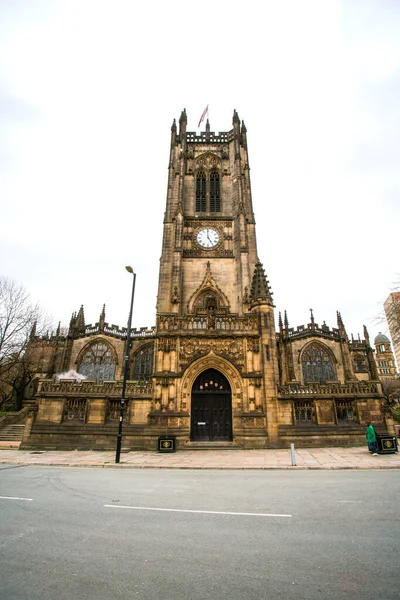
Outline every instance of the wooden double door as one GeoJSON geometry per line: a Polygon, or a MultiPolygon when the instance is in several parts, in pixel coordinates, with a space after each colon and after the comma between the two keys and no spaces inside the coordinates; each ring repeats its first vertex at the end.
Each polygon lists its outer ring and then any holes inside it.
{"type": "Polygon", "coordinates": [[[232,441],[232,402],[231,389],[228,380],[218,371],[214,369],[208,369],[199,375],[193,385],[191,403],[191,441],[232,441]]]}

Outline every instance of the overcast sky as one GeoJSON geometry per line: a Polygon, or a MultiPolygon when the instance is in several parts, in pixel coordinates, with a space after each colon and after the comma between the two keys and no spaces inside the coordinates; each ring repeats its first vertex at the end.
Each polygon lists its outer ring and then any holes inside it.
{"type": "Polygon", "coordinates": [[[245,122],[248,136],[254,210],[257,224],[258,252],[272,287],[277,312],[287,310],[291,327],[308,323],[311,306],[317,323],[336,327],[336,310],[340,311],[348,333],[361,334],[365,323],[372,337],[388,328],[373,322],[399,274],[400,150],[400,0],[268,0],[187,2],[178,0],[145,2],[110,0],[0,0],[0,207],[0,273],[24,285],[55,321],[68,325],[71,314],[84,304],[86,323],[95,323],[105,302],[107,322],[126,326],[132,279],[123,267],[130,263],[137,273],[133,326],[154,326],[171,125],[186,107],[189,131],[196,131],[200,115],[208,103],[211,131],[230,131],[234,108],[245,122]]]}

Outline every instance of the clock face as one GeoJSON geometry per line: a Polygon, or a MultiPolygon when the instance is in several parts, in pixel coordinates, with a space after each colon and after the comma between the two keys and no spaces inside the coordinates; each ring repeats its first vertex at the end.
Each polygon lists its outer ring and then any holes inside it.
{"type": "Polygon", "coordinates": [[[206,228],[199,231],[197,235],[197,240],[198,244],[204,248],[214,248],[219,242],[220,238],[218,232],[215,230],[210,228],[206,228]]]}

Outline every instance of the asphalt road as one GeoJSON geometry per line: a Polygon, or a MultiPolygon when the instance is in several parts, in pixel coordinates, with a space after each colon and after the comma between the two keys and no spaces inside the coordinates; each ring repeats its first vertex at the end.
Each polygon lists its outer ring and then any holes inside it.
{"type": "Polygon", "coordinates": [[[1,466],[0,471],[0,598],[7,600],[63,600],[67,599],[124,600],[135,598],[146,600],[189,600],[328,599],[397,600],[400,596],[399,556],[400,544],[399,511],[400,471],[229,471],[78,469],[1,466]]]}

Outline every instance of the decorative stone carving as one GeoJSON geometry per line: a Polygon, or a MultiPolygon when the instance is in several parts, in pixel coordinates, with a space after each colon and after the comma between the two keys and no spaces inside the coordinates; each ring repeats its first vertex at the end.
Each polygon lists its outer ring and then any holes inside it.
{"type": "Polygon", "coordinates": [[[149,423],[151,426],[168,427],[168,416],[158,416],[160,415],[154,416],[152,414],[149,418],[149,423]]]}
{"type": "Polygon", "coordinates": [[[243,416],[241,420],[242,421],[242,425],[247,428],[260,428],[264,427],[264,419],[265,418],[261,417],[243,416]]]}
{"type": "Polygon", "coordinates": [[[149,416],[149,426],[169,428],[187,427],[189,426],[188,419],[170,415],[166,414],[158,415],[153,414],[149,416]]]}
{"type": "Polygon", "coordinates": [[[170,338],[160,338],[158,342],[158,349],[163,352],[168,353],[176,350],[176,339],[170,338]]]}
{"type": "Polygon", "coordinates": [[[210,263],[208,260],[206,268],[206,272],[202,282],[196,291],[192,295],[189,300],[187,307],[188,312],[193,312],[194,309],[198,302],[205,293],[209,293],[213,292],[215,295],[216,305],[221,306],[227,307],[229,311],[229,301],[226,295],[222,291],[217,284],[212,274],[211,269],[210,263]]]}
{"type": "Polygon", "coordinates": [[[260,344],[258,339],[250,338],[248,338],[247,343],[248,350],[251,352],[256,353],[260,352],[260,344]]]}
{"type": "Polygon", "coordinates": [[[261,387],[262,383],[262,377],[260,376],[261,377],[256,377],[249,379],[249,386],[259,388],[257,387],[261,387]]]}
{"type": "Polygon", "coordinates": [[[213,168],[220,169],[221,161],[217,155],[209,153],[205,153],[207,154],[203,154],[196,159],[196,169],[211,169],[213,168]]]}
{"type": "Polygon", "coordinates": [[[200,339],[190,339],[188,340],[182,340],[180,347],[179,358],[181,366],[183,366],[195,358],[208,354],[211,350],[217,354],[223,355],[233,362],[239,367],[242,368],[244,364],[244,347],[243,340],[223,339],[214,339],[210,340],[200,339]]]}
{"type": "Polygon", "coordinates": [[[173,377],[163,376],[162,377],[158,377],[156,380],[156,384],[160,385],[164,387],[167,387],[174,384],[175,383],[175,379],[173,377]]]}

